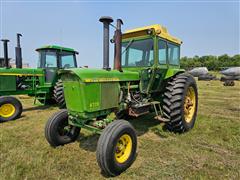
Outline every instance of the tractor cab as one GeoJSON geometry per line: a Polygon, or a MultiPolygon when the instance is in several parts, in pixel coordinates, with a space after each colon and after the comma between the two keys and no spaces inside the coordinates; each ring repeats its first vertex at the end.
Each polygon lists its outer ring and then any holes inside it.
{"type": "Polygon", "coordinates": [[[158,66],[162,67],[171,66],[179,68],[180,50],[180,45],[182,44],[181,40],[174,37],[169,34],[166,28],[160,25],[153,25],[131,30],[126,31],[122,36],[122,68],[146,68],[154,66],[156,67],[158,66]]]}
{"type": "Polygon", "coordinates": [[[46,76],[46,82],[49,83],[55,83],[55,79],[57,79],[57,71],[60,69],[66,69],[73,68],[77,68],[76,54],[78,54],[78,52],[73,49],[54,45],[49,45],[36,49],[36,50],[39,54],[38,68],[41,68],[45,70],[46,76]]]}
{"type": "Polygon", "coordinates": [[[182,41],[174,37],[169,34],[166,28],[160,25],[152,25],[144,27],[126,31],[122,36],[122,52],[121,65],[123,70],[136,71],[140,72],[141,82],[141,86],[142,92],[148,93],[153,92],[159,90],[163,79],[171,76],[179,71],[180,65],[180,48],[182,41]]]}

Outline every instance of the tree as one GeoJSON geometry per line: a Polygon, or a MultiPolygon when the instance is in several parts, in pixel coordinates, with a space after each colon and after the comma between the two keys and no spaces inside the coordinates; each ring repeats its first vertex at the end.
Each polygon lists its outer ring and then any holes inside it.
{"type": "Polygon", "coordinates": [[[219,57],[210,55],[202,56],[200,57],[196,55],[193,58],[189,57],[185,57],[187,56],[181,58],[180,63],[181,68],[188,70],[197,67],[206,67],[210,70],[221,70],[222,68],[231,67],[240,66],[240,54],[235,55],[231,57],[229,55],[225,54],[224,55],[218,56],[219,57]]]}

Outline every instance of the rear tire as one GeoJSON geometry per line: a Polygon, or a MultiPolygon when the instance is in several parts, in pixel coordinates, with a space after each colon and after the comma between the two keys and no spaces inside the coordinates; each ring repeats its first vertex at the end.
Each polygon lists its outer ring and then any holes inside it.
{"type": "Polygon", "coordinates": [[[64,95],[63,83],[61,79],[58,79],[58,80],[55,85],[54,87],[54,91],[53,92],[55,93],[53,93],[55,101],[56,101],[60,108],[65,108],[66,106],[64,95]]]}
{"type": "Polygon", "coordinates": [[[22,113],[22,105],[20,101],[17,98],[9,96],[2,96],[4,97],[0,97],[0,121],[8,121],[16,119],[20,117],[22,113]]]}
{"type": "Polygon", "coordinates": [[[55,147],[66,144],[70,143],[76,140],[80,132],[80,128],[72,126],[68,124],[68,114],[67,110],[61,110],[53,115],[53,116],[49,118],[48,122],[46,123],[45,130],[45,137],[48,142],[51,146],[55,147]]]}
{"type": "Polygon", "coordinates": [[[100,137],[98,142],[96,156],[97,154],[97,161],[102,171],[103,172],[108,176],[116,176],[120,174],[128,168],[129,168],[134,161],[136,156],[137,140],[136,134],[134,129],[131,124],[127,121],[123,120],[115,120],[106,127],[103,131],[100,137]]]}
{"type": "Polygon", "coordinates": [[[198,102],[198,95],[196,82],[194,78],[189,74],[185,73],[178,75],[172,79],[168,82],[167,83],[166,91],[165,91],[163,99],[163,113],[164,118],[170,120],[167,124],[167,129],[174,132],[178,132],[181,133],[189,130],[192,129],[195,123],[196,118],[197,114],[198,102]]]}

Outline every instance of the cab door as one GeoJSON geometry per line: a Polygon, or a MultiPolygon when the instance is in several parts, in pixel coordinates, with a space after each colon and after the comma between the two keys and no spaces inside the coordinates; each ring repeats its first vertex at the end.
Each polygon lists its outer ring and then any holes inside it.
{"type": "Polygon", "coordinates": [[[152,71],[151,74],[152,77],[150,82],[148,91],[151,93],[155,92],[160,91],[163,78],[167,72],[168,67],[167,54],[167,41],[164,40],[160,38],[156,38],[155,47],[155,55],[154,60],[155,66],[152,71]]]}
{"type": "Polygon", "coordinates": [[[45,82],[48,83],[53,83],[54,79],[55,80],[58,68],[58,59],[57,52],[49,49],[50,50],[43,50],[39,51],[40,53],[40,60],[38,66],[38,68],[40,68],[44,69],[45,73],[45,82]]]}

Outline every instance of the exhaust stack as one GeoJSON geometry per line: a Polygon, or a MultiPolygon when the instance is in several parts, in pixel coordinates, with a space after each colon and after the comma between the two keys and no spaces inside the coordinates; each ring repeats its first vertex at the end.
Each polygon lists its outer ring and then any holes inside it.
{"type": "Polygon", "coordinates": [[[9,64],[8,51],[8,44],[9,40],[7,39],[2,39],[1,41],[3,42],[4,54],[4,64],[6,68],[10,68],[9,64]]]}
{"type": "Polygon", "coordinates": [[[121,71],[122,71],[121,65],[121,61],[122,47],[122,37],[121,26],[123,23],[124,22],[120,19],[117,19],[117,24],[114,36],[115,45],[114,46],[114,69],[121,71]]]}
{"type": "Polygon", "coordinates": [[[103,16],[98,20],[103,23],[103,69],[108,70],[110,70],[109,63],[109,26],[111,22],[112,24],[113,20],[111,17],[107,16],[103,16]]]}
{"type": "Polygon", "coordinates": [[[22,52],[20,44],[20,38],[22,35],[18,33],[17,34],[17,47],[15,47],[15,54],[16,58],[15,56],[16,62],[16,68],[22,68],[22,52]]]}

